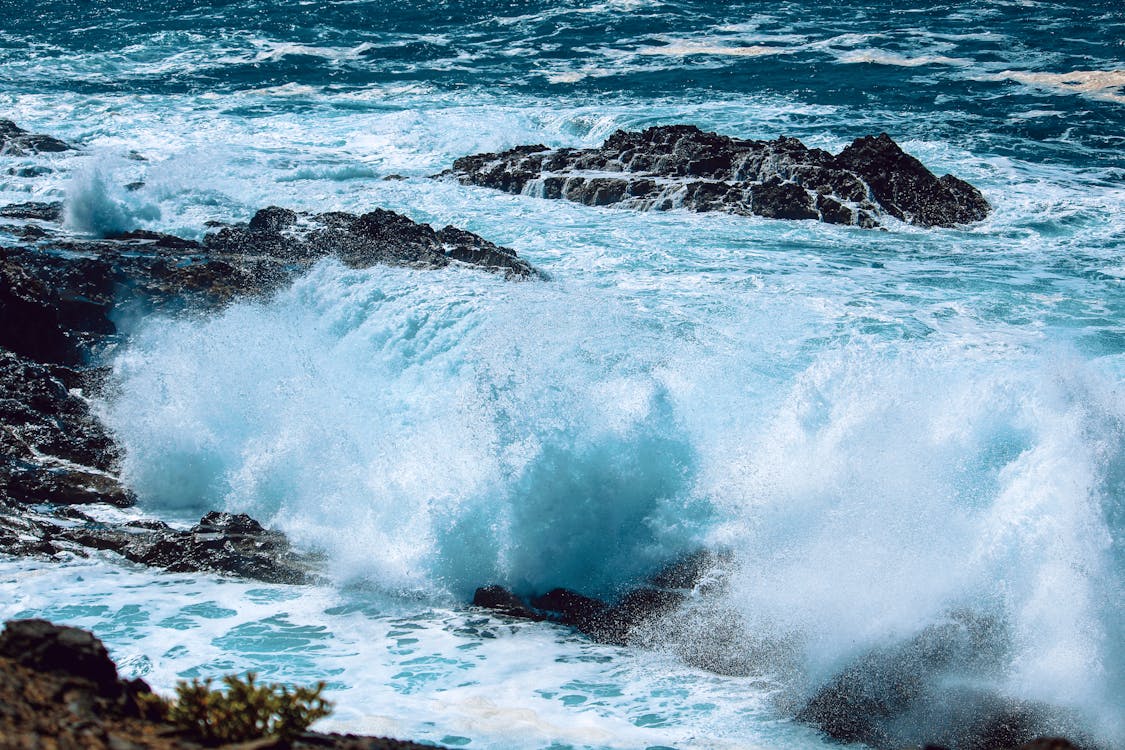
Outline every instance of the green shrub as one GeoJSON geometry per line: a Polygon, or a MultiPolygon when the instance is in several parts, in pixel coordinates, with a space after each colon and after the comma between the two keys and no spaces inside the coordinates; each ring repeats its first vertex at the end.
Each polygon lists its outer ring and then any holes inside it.
{"type": "Polygon", "coordinates": [[[175,700],[168,705],[167,721],[207,744],[242,742],[265,737],[274,736],[289,740],[304,732],[313,722],[330,714],[331,704],[320,696],[326,686],[322,681],[313,687],[293,688],[278,684],[257,684],[254,673],[249,673],[244,680],[234,675],[221,678],[226,690],[212,689],[212,679],[181,681],[177,686],[175,700]]]}

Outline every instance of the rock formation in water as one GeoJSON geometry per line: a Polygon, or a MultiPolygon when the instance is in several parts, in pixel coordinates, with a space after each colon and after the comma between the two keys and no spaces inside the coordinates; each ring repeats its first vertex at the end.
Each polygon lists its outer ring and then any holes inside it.
{"type": "Polygon", "coordinates": [[[549,149],[543,145],[523,146],[499,153],[482,154],[460,158],[441,176],[453,176],[463,183],[555,199],[562,198],[594,206],[615,206],[643,210],[683,208],[699,212],[716,211],[781,219],[811,219],[870,228],[879,226],[889,217],[922,227],[948,227],[980,221],[990,213],[990,204],[976,188],[951,175],[938,178],[885,134],[860,138],[836,155],[803,145],[798,139],[782,137],[772,141],[743,140],[706,132],[691,125],[653,127],[640,132],[617,131],[596,149],[549,149]]]}
{"type": "MultiPolygon", "coordinates": [[[[191,735],[163,721],[150,686],[140,679],[122,680],[102,643],[92,633],[72,627],[58,626],[43,620],[10,620],[0,635],[0,748],[15,750],[185,750],[201,748],[191,735]]],[[[290,741],[272,737],[225,747],[249,750],[324,748],[328,750],[421,750],[434,746],[381,738],[307,732],[290,741]]]]}
{"type": "Polygon", "coordinates": [[[120,481],[120,451],[91,408],[90,394],[102,388],[108,372],[95,364],[122,341],[114,321],[121,309],[176,311],[183,308],[213,309],[239,297],[261,297],[278,289],[316,261],[332,255],[355,269],[380,264],[432,270],[458,264],[522,280],[542,275],[513,251],[451,226],[437,230],[390,211],[377,210],[359,216],[340,212],[314,215],[273,207],[258,211],[248,224],[218,225],[200,242],[142,230],[94,240],[74,238],[53,224],[62,216],[60,204],[25,203],[0,208],[0,216],[24,222],[0,228],[14,240],[0,247],[0,553],[47,556],[109,549],[128,560],[176,572],[212,571],[268,581],[297,583],[309,580],[310,560],[295,554],[281,534],[266,530],[250,517],[210,514],[192,529],[174,529],[160,522],[106,524],[76,507],[100,502],[126,508],[136,499],[120,481]]]}
{"type": "Polygon", "coordinates": [[[22,156],[31,154],[59,152],[72,150],[72,146],[52,136],[31,133],[19,127],[10,120],[0,119],[0,155],[22,156]]]}
{"type": "Polygon", "coordinates": [[[963,750],[993,750],[1018,747],[1044,735],[1060,734],[1080,738],[1079,720],[1059,709],[1043,704],[1009,698],[990,688],[989,675],[994,673],[1008,645],[1006,627],[992,618],[963,611],[953,613],[946,622],[931,625],[910,639],[873,650],[860,656],[818,689],[797,712],[797,719],[816,726],[833,738],[845,742],[857,742],[889,750],[912,744],[926,744],[963,750]]]}
{"type": "Polygon", "coordinates": [[[504,588],[493,584],[476,589],[472,604],[515,619],[548,620],[574,628],[600,642],[621,645],[635,644],[641,636],[639,629],[674,610],[687,601],[692,593],[708,582],[729,559],[724,555],[702,550],[672,564],[650,578],[645,585],[628,591],[611,603],[564,588],[555,588],[527,600],[504,588]]]}
{"type": "MultiPolygon", "coordinates": [[[[866,653],[794,705],[790,695],[782,709],[840,741],[889,750],[910,747],[959,750],[1078,750],[1078,746],[1052,735],[1082,736],[1078,719],[1050,706],[1008,698],[987,687],[1006,644],[1006,628],[994,619],[957,611],[946,622],[931,626],[904,641],[866,653]]],[[[496,585],[478,588],[472,603],[506,618],[537,621],[547,620],[571,627],[602,643],[669,650],[694,666],[723,674],[748,676],[801,669],[795,660],[786,664],[788,644],[755,637],[736,613],[721,610],[720,598],[708,595],[722,589],[731,561],[728,557],[704,551],[684,558],[613,601],[605,601],[562,588],[525,598],[496,585]]]]}
{"type": "Polygon", "coordinates": [[[248,224],[223,228],[205,237],[204,245],[209,253],[239,257],[250,255],[299,263],[307,263],[332,255],[355,269],[381,264],[432,269],[445,267],[456,261],[514,278],[540,277],[540,272],[518,257],[514,250],[496,245],[472,233],[450,226],[438,230],[390,211],[379,209],[359,216],[341,212],[312,215],[275,207],[260,210],[248,224]]]}

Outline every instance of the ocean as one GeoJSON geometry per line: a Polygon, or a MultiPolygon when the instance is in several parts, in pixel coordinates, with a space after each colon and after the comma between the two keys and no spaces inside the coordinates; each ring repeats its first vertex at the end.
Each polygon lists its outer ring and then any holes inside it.
{"type": "Polygon", "coordinates": [[[0,116],[84,147],[76,156],[7,158],[53,171],[33,178],[0,172],[0,203],[65,200],[67,229],[82,236],[140,228],[200,238],[208,221],[244,221],[268,204],[315,212],[389,209],[437,226],[452,224],[514,249],[551,278],[517,283],[469,270],[352,269],[327,259],[267,301],[240,301],[218,312],[121,317],[129,339],[105,358],[113,373],[97,409],[126,451],[124,478],[140,499],[137,509],[97,511],[108,519],[141,514],[186,527],[210,509],[247,512],[322,558],[323,583],[290,587],[143,569],[107,554],[62,562],[0,557],[0,618],[40,616],[94,630],[123,669],[167,693],[179,679],[253,670],[272,681],[327,682],[336,712],[319,727],[473,748],[756,748],[814,750],[834,743],[793,716],[804,700],[856,659],[968,612],[996,624],[983,664],[940,680],[1064,711],[1076,729],[1107,747],[1125,745],[1125,52],[1125,13],[1117,3],[987,2],[950,4],[589,0],[499,2],[0,0],[0,116]],[[639,212],[513,195],[433,177],[460,156],[524,145],[595,147],[615,131],[678,123],[748,139],[787,135],[835,153],[859,136],[886,132],[937,174],[951,173],[981,188],[994,210],[984,222],[948,230],[890,222],[885,230],[684,211],[639,212]],[[508,621],[468,607],[476,586],[495,583],[526,594],[563,586],[610,599],[700,548],[728,556],[728,576],[684,612],[684,627],[632,648],[602,645],[555,624],[508,621]],[[701,669],[716,659],[736,659],[742,670],[701,669]]]}

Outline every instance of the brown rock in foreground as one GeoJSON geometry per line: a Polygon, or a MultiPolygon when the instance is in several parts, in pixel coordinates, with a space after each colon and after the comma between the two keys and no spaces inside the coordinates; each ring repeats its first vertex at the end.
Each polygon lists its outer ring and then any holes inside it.
{"type": "MultiPolygon", "coordinates": [[[[138,750],[142,748],[165,750],[200,748],[199,744],[173,727],[154,717],[151,688],[141,680],[122,681],[103,644],[89,632],[40,620],[9,621],[0,637],[0,750],[138,750]]],[[[263,750],[270,748],[349,750],[421,750],[434,746],[390,739],[333,734],[307,733],[286,744],[273,737],[224,747],[263,750]]]]}

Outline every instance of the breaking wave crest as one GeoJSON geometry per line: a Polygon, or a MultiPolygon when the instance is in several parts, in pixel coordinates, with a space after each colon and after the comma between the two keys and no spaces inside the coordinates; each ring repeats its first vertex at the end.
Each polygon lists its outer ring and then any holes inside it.
{"type": "Polygon", "coordinates": [[[771,674],[789,686],[789,696],[806,694],[867,652],[916,637],[962,611],[994,623],[1001,631],[985,667],[928,677],[972,682],[1013,700],[1040,702],[1077,712],[1104,737],[1120,736],[1113,708],[1121,700],[1121,552],[1113,537],[1125,461],[1125,415],[1112,371],[1058,348],[987,354],[948,340],[906,350],[894,343],[858,340],[827,350],[789,371],[769,367],[753,350],[734,354],[647,314],[623,296],[572,282],[509,284],[463,272],[351,271],[328,261],[269,304],[239,304],[208,320],[166,319],[145,324],[115,367],[121,390],[107,416],[127,450],[127,478],[150,506],[195,511],[217,506],[251,513],[285,530],[300,543],[325,550],[340,580],[361,578],[387,590],[466,600],[475,586],[498,582],[528,594],[560,585],[610,597],[703,544],[731,555],[725,585],[701,595],[653,641],[709,668],[771,674]]]}

